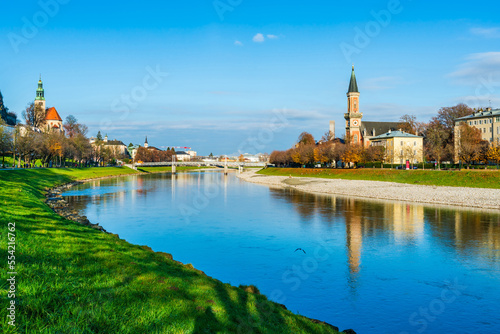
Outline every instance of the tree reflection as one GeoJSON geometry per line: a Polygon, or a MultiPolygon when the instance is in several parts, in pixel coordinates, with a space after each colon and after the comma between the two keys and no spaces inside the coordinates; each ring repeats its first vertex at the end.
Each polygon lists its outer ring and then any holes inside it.
{"type": "Polygon", "coordinates": [[[469,258],[471,255],[485,259],[491,263],[498,263],[500,259],[500,213],[491,211],[448,207],[436,207],[410,203],[390,201],[370,201],[332,195],[320,195],[306,193],[287,188],[287,189],[271,189],[271,196],[292,203],[295,210],[305,222],[310,222],[314,216],[319,215],[323,224],[345,224],[345,233],[347,257],[347,264],[350,276],[349,280],[355,282],[361,267],[363,243],[363,238],[375,238],[387,243],[393,242],[407,246],[417,246],[426,240],[426,233],[444,246],[449,247],[455,251],[457,255],[469,258]]]}

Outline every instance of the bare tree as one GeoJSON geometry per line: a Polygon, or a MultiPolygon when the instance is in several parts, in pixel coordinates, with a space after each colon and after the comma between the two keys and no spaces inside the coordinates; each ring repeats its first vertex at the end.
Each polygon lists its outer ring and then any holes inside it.
{"type": "Polygon", "coordinates": [[[45,120],[46,112],[40,105],[37,105],[33,102],[29,104],[23,112],[22,115],[25,120],[27,125],[38,128],[42,128],[45,124],[45,120]]]}
{"type": "Polygon", "coordinates": [[[456,118],[464,117],[473,114],[474,110],[465,104],[459,104],[453,107],[444,107],[439,110],[437,116],[432,119],[432,121],[436,121],[442,124],[443,128],[446,130],[449,135],[448,141],[451,145],[452,141],[452,137],[454,129],[455,121],[456,118]]]}
{"type": "Polygon", "coordinates": [[[86,136],[88,131],[88,129],[86,125],[78,123],[78,120],[72,115],[67,116],[67,117],[63,126],[66,134],[69,138],[71,138],[79,134],[86,136]]]}

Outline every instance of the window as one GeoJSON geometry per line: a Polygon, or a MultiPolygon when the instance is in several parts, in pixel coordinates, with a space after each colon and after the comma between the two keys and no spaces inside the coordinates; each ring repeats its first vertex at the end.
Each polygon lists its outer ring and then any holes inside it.
{"type": "Polygon", "coordinates": [[[477,121],[474,121],[474,125],[477,125],[477,121]]]}
{"type": "Polygon", "coordinates": [[[416,149],[415,151],[414,149],[414,155],[418,154],[417,153],[416,149]]]}
{"type": "Polygon", "coordinates": [[[486,128],[483,128],[483,133],[486,133],[486,128]]]}
{"type": "Polygon", "coordinates": [[[400,154],[403,155],[403,151],[402,149],[400,154]]]}
{"type": "Polygon", "coordinates": [[[414,146],[417,146],[417,142],[415,140],[414,142],[414,146]]]}
{"type": "Polygon", "coordinates": [[[490,126],[489,130],[490,134],[492,132],[492,128],[490,126]]]}
{"type": "Polygon", "coordinates": [[[481,125],[482,124],[482,120],[479,120],[479,124],[481,125]]]}
{"type": "Polygon", "coordinates": [[[401,146],[403,146],[403,141],[401,141],[401,146]]]}
{"type": "Polygon", "coordinates": [[[497,127],[497,134],[500,134],[500,127],[497,127]]]}
{"type": "Polygon", "coordinates": [[[474,123],[471,121],[470,120],[469,125],[472,125],[474,123]]]}
{"type": "Polygon", "coordinates": [[[489,119],[489,123],[491,124],[492,123],[492,119],[489,119]]]}

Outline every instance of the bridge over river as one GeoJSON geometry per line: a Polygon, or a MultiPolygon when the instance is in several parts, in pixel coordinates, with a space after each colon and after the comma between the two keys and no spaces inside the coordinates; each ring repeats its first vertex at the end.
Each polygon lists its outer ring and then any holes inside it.
{"type": "MultiPolygon", "coordinates": [[[[205,162],[186,162],[179,161],[175,162],[175,166],[186,166],[207,167],[211,167],[209,166],[223,168],[226,164],[226,162],[222,161],[216,162],[217,161],[205,162]]],[[[227,163],[227,167],[232,167],[236,168],[241,167],[245,168],[246,167],[266,167],[267,163],[263,162],[228,162],[227,163]]],[[[172,166],[172,162],[145,162],[141,163],[136,163],[135,166],[138,167],[151,167],[168,166],[172,166]]]]}

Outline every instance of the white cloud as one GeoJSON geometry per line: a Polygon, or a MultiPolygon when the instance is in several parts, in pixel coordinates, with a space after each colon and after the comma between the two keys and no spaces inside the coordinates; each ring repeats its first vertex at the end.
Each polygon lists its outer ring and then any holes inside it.
{"type": "Polygon", "coordinates": [[[240,41],[236,40],[234,43],[234,45],[239,46],[243,46],[243,43],[240,41]]]}
{"type": "Polygon", "coordinates": [[[475,86],[480,85],[487,86],[490,91],[496,86],[497,94],[500,87],[500,52],[487,52],[485,53],[480,53],[472,54],[466,57],[466,60],[463,64],[459,65],[457,70],[447,75],[451,78],[458,84],[471,85],[475,86]]]}
{"type": "Polygon", "coordinates": [[[500,38],[500,28],[485,28],[478,27],[474,28],[471,28],[470,31],[472,34],[486,38],[500,38]]]}
{"type": "Polygon", "coordinates": [[[457,98],[452,102],[456,104],[460,103],[464,103],[473,108],[488,107],[491,105],[494,109],[495,108],[500,105],[500,98],[496,97],[496,95],[491,95],[485,94],[487,95],[476,95],[462,96],[457,98]]]}
{"type": "Polygon", "coordinates": [[[257,33],[253,38],[253,42],[260,43],[264,42],[265,40],[265,38],[263,34],[261,33],[257,33]]]}
{"type": "Polygon", "coordinates": [[[268,39],[278,39],[279,37],[275,35],[269,34],[267,36],[268,39]]]}
{"type": "Polygon", "coordinates": [[[399,121],[400,117],[405,114],[415,115],[418,121],[426,121],[435,115],[436,111],[436,107],[430,106],[413,106],[403,105],[392,103],[367,103],[363,108],[364,112],[363,121],[386,121],[395,122],[399,121]]]}

